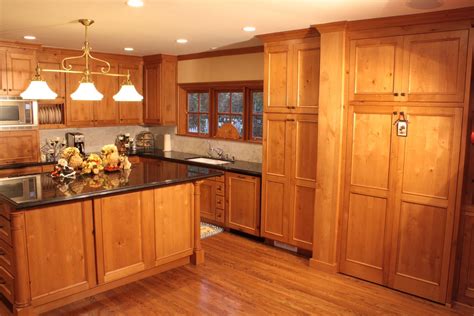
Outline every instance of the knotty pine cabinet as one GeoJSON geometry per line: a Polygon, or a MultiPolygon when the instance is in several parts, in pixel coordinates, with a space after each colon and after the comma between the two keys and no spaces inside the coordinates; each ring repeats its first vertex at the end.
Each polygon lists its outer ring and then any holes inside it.
{"type": "Polygon", "coordinates": [[[0,95],[19,96],[28,86],[32,77],[35,72],[37,62],[36,55],[36,51],[32,49],[12,48],[0,47],[0,95]]]}
{"type": "Polygon", "coordinates": [[[226,214],[225,219],[226,227],[244,232],[251,235],[260,236],[260,192],[261,182],[259,177],[251,176],[228,172],[226,172],[225,177],[226,214]]]}
{"type": "Polygon", "coordinates": [[[317,115],[265,113],[264,118],[263,153],[262,178],[262,200],[261,233],[263,237],[282,242],[304,249],[311,250],[313,237],[313,223],[316,189],[317,142],[318,132],[318,122],[317,115]]]}
{"type": "Polygon", "coordinates": [[[319,68],[320,54],[319,37],[312,37],[303,39],[295,39],[265,43],[264,64],[264,111],[270,113],[317,113],[319,97],[319,68]]]}
{"type": "MultiPolygon", "coordinates": [[[[46,81],[48,85],[54,92],[58,94],[57,98],[63,103],[65,99],[66,83],[65,77],[65,73],[43,72],[41,74],[42,78],[46,81]]],[[[46,51],[42,50],[38,51],[37,58],[41,69],[61,69],[61,62],[64,57],[61,54],[61,50],[48,50],[46,51]]]]}
{"type": "Polygon", "coordinates": [[[214,224],[221,225],[225,224],[225,195],[226,189],[224,176],[217,177],[204,180],[201,186],[201,216],[204,220],[214,224]]]}
{"type": "Polygon", "coordinates": [[[39,158],[39,134],[37,130],[27,130],[23,131],[4,131],[0,132],[0,165],[18,163],[38,162],[39,158]]]}
{"type": "Polygon", "coordinates": [[[415,102],[464,102],[469,30],[455,30],[420,34],[354,39],[350,40],[349,87],[349,101],[392,101],[415,102]]]}
{"type": "Polygon", "coordinates": [[[160,125],[175,125],[177,121],[177,57],[168,55],[144,56],[144,108],[143,121],[145,124],[160,125]]]}
{"type": "MultiPolygon", "coordinates": [[[[135,125],[143,123],[143,102],[118,102],[119,109],[119,118],[120,124],[127,125],[135,125]]],[[[143,96],[143,67],[141,63],[130,63],[122,62],[118,64],[118,73],[125,74],[130,73],[130,77],[138,92],[143,96]]],[[[118,85],[119,89],[125,79],[121,78],[118,78],[118,85]]]]}
{"type": "Polygon", "coordinates": [[[346,166],[342,225],[340,267],[341,272],[440,302],[446,301],[455,214],[459,162],[461,147],[462,108],[421,107],[359,106],[353,105],[348,108],[346,166]],[[408,119],[408,137],[397,137],[395,122],[402,110],[408,119]]]}

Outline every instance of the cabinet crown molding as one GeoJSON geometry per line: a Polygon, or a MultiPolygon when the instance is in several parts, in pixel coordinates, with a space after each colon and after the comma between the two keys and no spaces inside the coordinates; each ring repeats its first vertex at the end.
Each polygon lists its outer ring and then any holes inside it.
{"type": "Polygon", "coordinates": [[[334,22],[322,24],[318,24],[312,25],[312,27],[317,29],[320,33],[326,33],[331,32],[346,31],[348,22],[346,21],[337,21],[339,22],[334,22]]]}
{"type": "Polygon", "coordinates": [[[309,28],[294,30],[280,32],[272,33],[257,35],[256,38],[260,39],[265,43],[269,42],[289,40],[296,39],[300,39],[316,37],[320,36],[319,32],[313,27],[309,27],[309,28]]]}
{"type": "Polygon", "coordinates": [[[160,54],[156,54],[154,55],[144,56],[143,59],[145,64],[161,63],[163,61],[176,61],[178,60],[178,56],[172,55],[160,54]]]}
{"type": "Polygon", "coordinates": [[[0,47],[5,48],[20,48],[33,49],[37,49],[41,48],[41,44],[26,43],[18,41],[11,41],[0,39],[0,47]]]}
{"type": "Polygon", "coordinates": [[[347,26],[349,31],[356,31],[392,27],[413,25],[426,24],[435,24],[445,22],[465,21],[467,22],[474,23],[474,6],[469,7],[450,10],[438,11],[425,13],[377,18],[353,21],[349,21],[347,26]]]}

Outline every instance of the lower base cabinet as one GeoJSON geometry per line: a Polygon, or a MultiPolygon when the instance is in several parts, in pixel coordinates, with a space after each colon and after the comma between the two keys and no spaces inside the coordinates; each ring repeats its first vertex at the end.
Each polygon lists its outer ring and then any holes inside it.
{"type": "Polygon", "coordinates": [[[200,211],[195,205],[195,201],[199,202],[198,189],[192,182],[164,187],[63,204],[46,206],[28,210],[11,212],[8,204],[0,203],[0,315],[12,314],[8,307],[11,303],[15,315],[35,315],[103,291],[173,268],[192,262],[201,263],[193,255],[200,251],[199,236],[194,233],[199,221],[194,215],[200,211]]]}
{"type": "Polygon", "coordinates": [[[201,186],[201,218],[203,221],[239,231],[256,236],[260,236],[260,194],[261,182],[260,177],[238,174],[239,173],[226,172],[224,176],[204,180],[201,186]]]}
{"type": "Polygon", "coordinates": [[[257,236],[260,236],[260,178],[228,172],[225,176],[226,190],[226,227],[257,236]]]}

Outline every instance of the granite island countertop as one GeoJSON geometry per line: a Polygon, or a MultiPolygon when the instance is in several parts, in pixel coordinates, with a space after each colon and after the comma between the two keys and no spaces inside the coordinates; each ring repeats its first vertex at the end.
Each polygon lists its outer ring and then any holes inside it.
{"type": "Polygon", "coordinates": [[[53,179],[49,173],[45,173],[0,179],[0,198],[13,206],[16,210],[20,210],[85,199],[148,189],[195,181],[223,175],[221,171],[209,168],[157,159],[134,164],[131,170],[125,170],[107,173],[102,171],[99,175],[79,175],[74,179],[53,179]]]}
{"type": "MultiPolygon", "coordinates": [[[[173,151],[165,152],[161,150],[156,150],[148,152],[138,152],[130,154],[129,156],[137,156],[147,158],[153,158],[161,160],[183,163],[191,165],[201,166],[209,168],[245,174],[253,176],[261,176],[261,171],[262,167],[261,163],[242,161],[237,160],[223,165],[212,165],[188,161],[187,159],[193,158],[204,157],[203,155],[173,151]]],[[[23,163],[0,165],[0,170],[5,169],[11,169],[35,166],[38,166],[54,164],[54,162],[31,162],[27,163],[23,163]]]]}

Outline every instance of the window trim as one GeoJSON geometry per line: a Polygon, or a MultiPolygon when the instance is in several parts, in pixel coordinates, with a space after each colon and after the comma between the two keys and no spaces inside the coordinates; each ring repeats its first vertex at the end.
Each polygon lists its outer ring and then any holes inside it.
{"type": "Polygon", "coordinates": [[[209,124],[210,126],[211,124],[211,110],[209,96],[208,97],[208,112],[201,112],[201,107],[200,109],[201,101],[201,97],[199,96],[198,112],[188,112],[189,107],[188,106],[188,94],[191,93],[196,93],[200,94],[205,93],[209,93],[209,91],[207,90],[189,90],[186,94],[186,101],[185,99],[186,105],[186,132],[190,135],[197,137],[201,137],[206,138],[210,136],[211,134],[211,130],[209,125],[208,133],[208,134],[201,133],[200,130],[200,117],[203,113],[208,115],[209,124]],[[197,133],[193,133],[188,131],[188,125],[189,121],[188,120],[188,115],[191,114],[197,114],[198,116],[198,131],[197,133]]]}
{"type": "Polygon", "coordinates": [[[252,101],[251,91],[263,91],[263,81],[259,80],[253,81],[212,82],[198,83],[194,83],[178,84],[178,91],[178,124],[177,135],[183,136],[214,139],[220,139],[229,141],[233,141],[255,143],[262,143],[262,139],[252,139],[252,124],[251,120],[253,116],[251,100],[252,101]],[[242,91],[244,100],[243,117],[244,131],[241,139],[230,139],[216,136],[217,128],[217,92],[224,92],[227,91],[242,91]],[[188,132],[188,93],[196,93],[209,92],[209,135],[188,132]]]}

